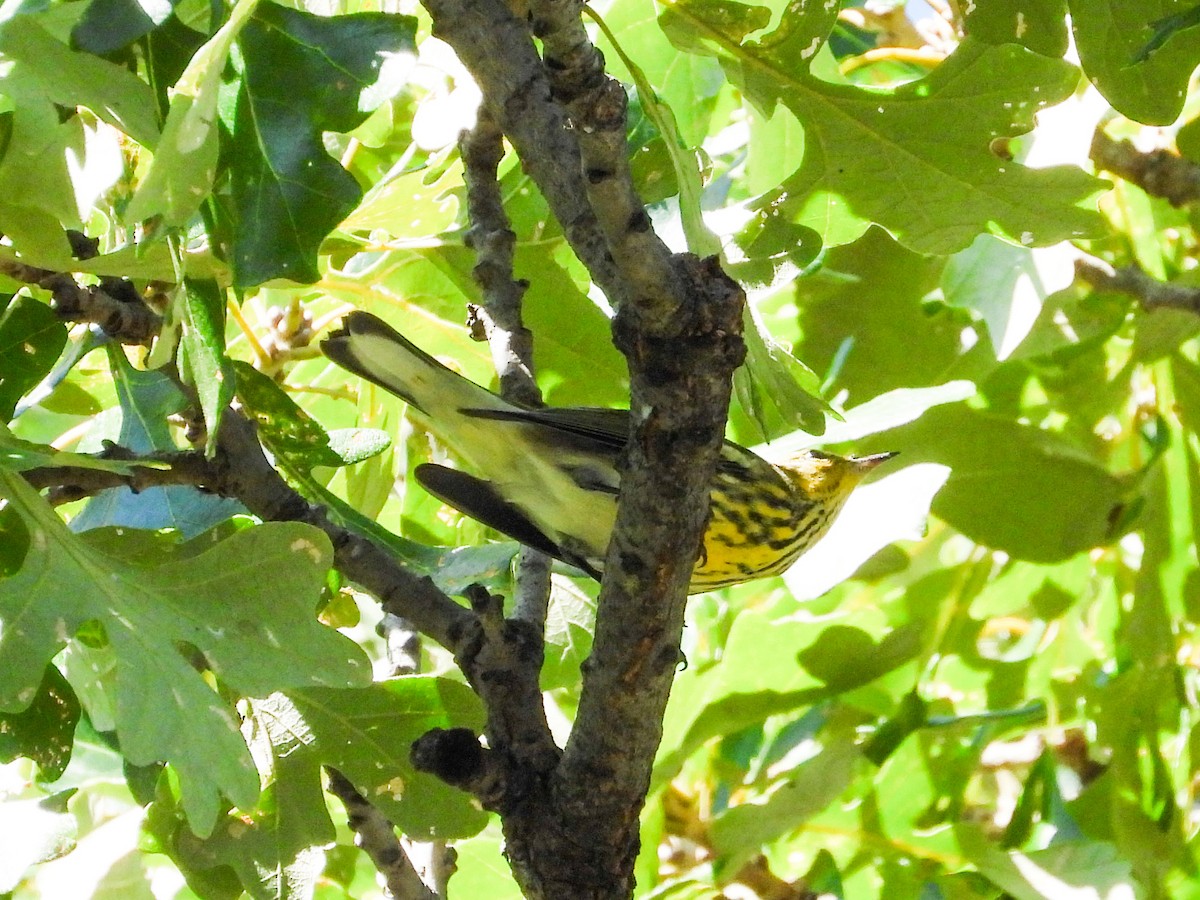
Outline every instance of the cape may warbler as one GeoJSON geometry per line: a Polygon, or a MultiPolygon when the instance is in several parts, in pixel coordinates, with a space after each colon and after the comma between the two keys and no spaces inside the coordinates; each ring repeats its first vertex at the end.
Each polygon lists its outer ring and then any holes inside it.
{"type": "MultiPolygon", "coordinates": [[[[508,402],[443,366],[373,315],[353,311],[321,345],[330,360],[408,401],[478,475],[431,464],[417,466],[415,476],[428,492],[480,522],[599,577],[614,521],[619,483],[617,461],[628,435],[628,410],[586,408],[527,409],[508,402]]],[[[711,491],[711,515],[689,587],[693,594],[783,572],[826,532],[854,488],[868,472],[895,454],[886,453],[854,459],[808,450],[775,465],[738,444],[725,441],[711,491]]]]}

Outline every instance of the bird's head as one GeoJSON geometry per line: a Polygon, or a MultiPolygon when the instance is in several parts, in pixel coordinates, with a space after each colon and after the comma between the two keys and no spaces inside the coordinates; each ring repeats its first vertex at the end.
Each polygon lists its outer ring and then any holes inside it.
{"type": "Polygon", "coordinates": [[[847,494],[868,474],[881,464],[896,456],[897,452],[886,452],[862,457],[842,456],[817,450],[808,450],[783,465],[790,477],[811,497],[823,497],[847,494]]]}

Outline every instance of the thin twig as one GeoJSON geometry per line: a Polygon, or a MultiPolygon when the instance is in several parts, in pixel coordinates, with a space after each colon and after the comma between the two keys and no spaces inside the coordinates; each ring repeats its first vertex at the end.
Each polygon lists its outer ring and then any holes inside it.
{"type": "MultiPolygon", "coordinates": [[[[473,311],[485,330],[499,378],[501,397],[528,407],[542,406],[542,397],[533,373],[533,337],[523,321],[522,302],[529,282],[515,278],[513,260],[515,236],[503,206],[497,170],[503,155],[503,136],[488,106],[481,107],[475,127],[460,136],[470,224],[465,243],[475,251],[478,259],[472,272],[483,293],[483,306],[473,311]]],[[[518,560],[513,615],[544,631],[550,591],[550,563],[545,553],[523,546],[518,560]]]]}
{"type": "Polygon", "coordinates": [[[1165,308],[1178,309],[1200,315],[1200,288],[1160,281],[1152,277],[1135,265],[1116,268],[1099,258],[1084,256],[1077,259],[1075,263],[1076,276],[1098,290],[1118,292],[1135,297],[1146,311],[1165,308]]]}
{"type": "Polygon", "coordinates": [[[449,880],[457,870],[457,852],[453,847],[442,841],[426,842],[414,842],[402,835],[401,843],[414,867],[421,873],[423,881],[438,898],[447,897],[449,880]]]}
{"type": "MultiPolygon", "coordinates": [[[[381,619],[376,631],[385,639],[387,657],[392,677],[415,674],[421,670],[421,635],[413,623],[402,617],[387,613],[381,619]]],[[[423,886],[439,898],[446,896],[447,882],[454,869],[455,851],[443,841],[417,841],[402,837],[399,844],[412,867],[422,874],[423,886]]],[[[371,807],[378,820],[386,821],[385,815],[371,807]]],[[[376,855],[372,853],[371,858],[379,865],[376,855]]],[[[391,877],[379,869],[390,882],[391,877]]],[[[393,834],[389,828],[387,834],[393,834]]]]}
{"type": "Polygon", "coordinates": [[[504,0],[422,0],[432,17],[434,35],[448,42],[483,90],[484,100],[521,159],[522,168],[536,182],[572,248],[593,279],[615,305],[632,296],[634,290],[617,267],[588,200],[577,141],[563,108],[552,98],[550,84],[525,23],[517,20],[504,0]]]}
{"type": "Polygon", "coordinates": [[[475,128],[462,132],[459,145],[464,167],[470,227],[466,234],[466,244],[477,254],[473,275],[482,292],[485,304],[476,312],[485,328],[500,381],[501,395],[511,401],[530,407],[542,405],[541,395],[533,375],[532,354],[532,336],[522,320],[522,300],[529,282],[514,278],[514,247],[516,239],[503,206],[497,175],[499,164],[503,157],[503,136],[489,109],[480,109],[475,128]]]}
{"type": "Polygon", "coordinates": [[[417,870],[403,848],[391,822],[381,813],[336,769],[326,766],[329,791],[340,799],[346,809],[348,826],[355,832],[357,845],[367,854],[386,883],[389,895],[397,900],[438,900],[437,896],[422,880],[417,870]]]}

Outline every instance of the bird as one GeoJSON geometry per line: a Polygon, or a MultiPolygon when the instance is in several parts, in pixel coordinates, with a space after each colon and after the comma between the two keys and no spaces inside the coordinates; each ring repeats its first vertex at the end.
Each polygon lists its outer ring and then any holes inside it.
{"type": "MultiPolygon", "coordinates": [[[[469,471],[431,463],[416,466],[413,476],[426,491],[448,505],[513,539],[572,565],[599,580],[614,523],[620,483],[619,458],[629,435],[629,410],[585,407],[530,408],[512,403],[441,364],[377,316],[354,310],[321,343],[321,350],[332,362],[403,399],[453,451],[469,471]]],[[[727,439],[721,447],[710,494],[710,514],[689,586],[690,595],[782,573],[826,533],[855,487],[874,469],[897,454],[890,452],[858,457],[805,449],[775,463],[727,439]]]]}

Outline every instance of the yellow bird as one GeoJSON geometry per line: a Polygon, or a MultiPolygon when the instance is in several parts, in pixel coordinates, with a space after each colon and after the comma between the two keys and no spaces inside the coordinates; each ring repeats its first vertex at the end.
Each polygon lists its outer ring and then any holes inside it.
{"type": "MultiPolygon", "coordinates": [[[[628,410],[589,408],[528,409],[509,402],[442,365],[374,315],[354,311],[320,345],[333,362],[404,399],[477,475],[431,463],[416,467],[415,477],[429,493],[482,523],[599,578],[614,523],[620,478],[616,463],[629,435],[628,410]]],[[[692,594],[782,573],[828,530],[853,489],[873,469],[896,454],[884,453],[858,458],[808,450],[775,464],[732,442],[725,441],[712,484],[710,517],[689,586],[692,594]]]]}

